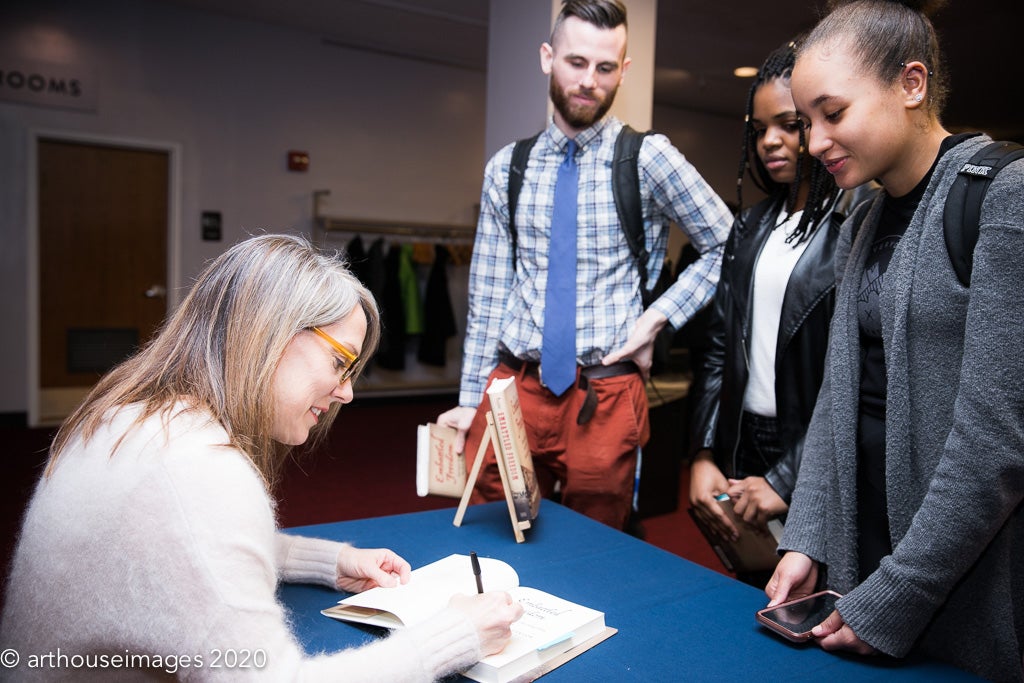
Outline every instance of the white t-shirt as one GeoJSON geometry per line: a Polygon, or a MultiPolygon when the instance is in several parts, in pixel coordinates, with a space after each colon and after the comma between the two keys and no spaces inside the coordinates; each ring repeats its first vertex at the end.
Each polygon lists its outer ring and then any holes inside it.
{"type": "Polygon", "coordinates": [[[787,218],[784,211],[780,212],[776,226],[764,244],[756,263],[754,275],[750,349],[748,353],[749,377],[744,396],[744,411],[768,417],[775,417],[777,413],[775,390],[775,361],[782,306],[789,279],[800,257],[805,252],[809,239],[797,244],[785,242],[799,223],[803,210],[794,213],[787,218]]]}

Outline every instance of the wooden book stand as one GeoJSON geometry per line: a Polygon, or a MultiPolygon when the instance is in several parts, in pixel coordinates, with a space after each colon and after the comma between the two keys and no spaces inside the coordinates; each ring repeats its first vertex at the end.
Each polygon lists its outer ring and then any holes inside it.
{"type": "Polygon", "coordinates": [[[505,461],[500,452],[500,444],[497,434],[492,414],[489,410],[486,415],[487,419],[487,429],[479,447],[467,480],[466,486],[460,501],[453,523],[457,527],[461,526],[463,519],[485,455],[488,444],[493,444],[504,491],[512,528],[517,544],[526,541],[523,531],[531,526],[530,521],[518,521],[516,511],[508,481],[508,474],[505,461]]]}

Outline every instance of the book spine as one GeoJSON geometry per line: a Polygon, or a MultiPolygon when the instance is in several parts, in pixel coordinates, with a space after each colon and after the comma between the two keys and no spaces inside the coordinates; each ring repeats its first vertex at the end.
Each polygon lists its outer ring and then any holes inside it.
{"type": "Polygon", "coordinates": [[[531,520],[530,499],[520,465],[521,458],[518,453],[512,420],[512,412],[507,395],[499,393],[490,394],[491,407],[499,442],[496,449],[496,457],[502,457],[505,464],[508,483],[516,512],[517,519],[522,522],[531,520]]]}
{"type": "Polygon", "coordinates": [[[529,445],[525,422],[518,396],[518,391],[513,385],[508,392],[507,397],[511,422],[510,426],[521,477],[529,510],[529,519],[535,519],[539,511],[541,497],[532,460],[532,453],[529,445]]]}

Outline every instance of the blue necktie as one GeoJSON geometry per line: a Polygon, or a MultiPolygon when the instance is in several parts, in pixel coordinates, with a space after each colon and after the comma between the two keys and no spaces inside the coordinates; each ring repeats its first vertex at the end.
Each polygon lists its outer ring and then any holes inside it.
{"type": "Polygon", "coordinates": [[[559,167],[554,193],[554,203],[552,216],[547,287],[545,298],[543,339],[541,354],[541,378],[545,386],[558,397],[575,382],[576,364],[576,253],[578,168],[574,159],[577,146],[574,140],[569,140],[565,159],[559,167]]]}

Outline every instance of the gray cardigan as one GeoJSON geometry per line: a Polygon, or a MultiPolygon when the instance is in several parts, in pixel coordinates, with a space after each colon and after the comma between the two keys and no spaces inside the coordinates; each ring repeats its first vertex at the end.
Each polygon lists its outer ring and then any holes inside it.
{"type": "Polygon", "coordinates": [[[806,439],[803,461],[780,549],[800,551],[827,566],[828,586],[846,595],[836,605],[846,622],[861,639],[886,654],[901,657],[915,649],[991,679],[1021,681],[1024,631],[1024,285],[1024,159],[1005,168],[990,187],[983,209],[970,289],[961,287],[952,269],[943,237],[942,216],[945,197],[959,167],[990,138],[980,135],[962,142],[940,158],[931,180],[888,268],[881,303],[888,383],[886,435],[886,487],[893,554],[884,558],[879,569],[858,586],[857,538],[856,445],[860,355],[856,297],[867,250],[874,237],[883,197],[876,200],[850,246],[851,223],[842,226],[849,255],[840,279],[825,378],[806,439]]]}

